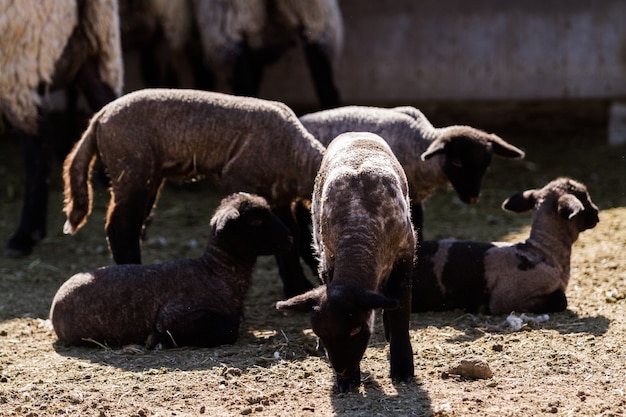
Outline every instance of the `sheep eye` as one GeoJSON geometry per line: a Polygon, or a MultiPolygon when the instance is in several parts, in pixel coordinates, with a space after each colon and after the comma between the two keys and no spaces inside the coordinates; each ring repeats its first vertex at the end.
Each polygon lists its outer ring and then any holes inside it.
{"type": "Polygon", "coordinates": [[[360,333],[362,328],[363,327],[359,326],[350,331],[350,335],[351,337],[356,335],[360,333]]]}
{"type": "Polygon", "coordinates": [[[451,164],[455,167],[458,168],[462,168],[463,164],[462,160],[458,158],[454,158],[451,160],[451,164]]]}

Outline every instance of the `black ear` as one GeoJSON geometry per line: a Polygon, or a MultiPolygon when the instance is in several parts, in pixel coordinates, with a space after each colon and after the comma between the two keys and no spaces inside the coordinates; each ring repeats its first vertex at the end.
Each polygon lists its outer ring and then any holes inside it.
{"type": "Polygon", "coordinates": [[[498,136],[494,134],[489,134],[489,141],[492,145],[492,148],[495,155],[505,158],[520,159],[525,157],[525,153],[521,150],[505,141],[498,136]]]}
{"type": "Polygon", "coordinates": [[[448,141],[441,139],[437,139],[431,143],[424,153],[422,153],[421,158],[424,161],[431,158],[437,154],[441,154],[445,152],[445,147],[448,141]]]}
{"type": "Polygon", "coordinates": [[[219,234],[223,229],[229,221],[239,218],[240,213],[235,207],[229,207],[218,210],[211,220],[211,225],[214,230],[215,234],[219,234]]]}
{"type": "Polygon", "coordinates": [[[360,308],[364,310],[369,310],[382,308],[383,309],[395,309],[399,308],[399,301],[396,299],[389,298],[383,295],[377,293],[373,291],[364,291],[358,294],[357,303],[360,308]]]}
{"type": "Polygon", "coordinates": [[[519,213],[525,212],[533,209],[536,199],[534,194],[536,190],[527,190],[523,192],[518,192],[514,194],[504,201],[502,205],[503,209],[519,213]]]}
{"type": "Polygon", "coordinates": [[[293,297],[287,300],[277,302],[275,307],[279,310],[292,310],[302,312],[308,312],[321,304],[321,300],[325,297],[326,291],[326,286],[323,285],[304,293],[293,297]]]}
{"type": "Polygon", "coordinates": [[[558,202],[558,214],[564,219],[569,220],[585,209],[581,201],[572,194],[564,194],[559,197],[558,202]]]}

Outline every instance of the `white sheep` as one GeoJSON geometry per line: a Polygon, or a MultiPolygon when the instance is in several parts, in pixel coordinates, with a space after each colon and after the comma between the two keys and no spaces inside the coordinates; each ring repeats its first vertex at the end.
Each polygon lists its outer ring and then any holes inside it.
{"type": "Polygon", "coordinates": [[[464,309],[474,312],[497,314],[509,313],[513,311],[539,313],[563,311],[567,306],[566,291],[570,276],[570,262],[572,247],[580,232],[594,227],[599,220],[597,207],[592,201],[584,184],[562,176],[540,189],[532,189],[514,194],[503,203],[504,209],[516,212],[533,211],[530,235],[526,241],[518,243],[460,241],[452,239],[421,242],[420,253],[413,279],[412,311],[464,309]]]}
{"type": "Polygon", "coordinates": [[[316,179],[312,200],[314,244],[320,259],[319,274],[325,285],[277,304],[277,308],[309,312],[313,331],[318,335],[337,376],[339,392],[354,390],[360,383],[360,362],[368,344],[373,327],[374,310],[382,307],[385,335],[390,344],[391,377],[395,380],[411,380],[414,375],[412,349],[409,337],[409,321],[411,305],[411,272],[413,267],[416,237],[411,223],[407,182],[403,169],[385,141],[374,133],[354,132],[340,135],[330,143],[316,179]]]}
{"type": "Polygon", "coordinates": [[[23,150],[25,162],[26,182],[22,215],[18,229],[8,242],[7,255],[18,256],[29,254],[35,244],[46,235],[49,161],[52,133],[43,108],[44,98],[49,91],[70,85],[77,86],[84,94],[93,110],[97,110],[121,93],[123,76],[117,4],[116,0],[93,0],[88,1],[68,0],[0,0],[0,112],[6,116],[11,125],[23,133],[23,150]]]}
{"type": "MultiPolygon", "coordinates": [[[[141,263],[141,236],[165,179],[185,180],[208,177],[214,181],[223,195],[243,191],[259,194],[267,199],[288,226],[291,218],[290,205],[296,198],[310,198],[315,177],[325,149],[311,134],[304,129],[291,109],[282,103],[253,98],[187,89],[146,89],[127,94],[109,104],[94,116],[81,139],[67,157],[64,165],[66,233],[75,233],[84,223],[91,209],[92,193],[90,181],[91,169],[97,155],[111,180],[111,195],[105,227],[110,248],[116,263],[141,263]]],[[[281,273],[287,295],[298,294],[312,287],[301,269],[291,272],[289,263],[280,263],[281,273]]]]}
{"type": "Polygon", "coordinates": [[[291,244],[291,237],[286,227],[271,211],[263,198],[245,193],[237,193],[223,199],[211,220],[211,233],[205,253],[200,258],[175,260],[155,265],[116,265],[74,275],[59,288],[51,304],[50,318],[60,342],[69,345],[82,345],[96,343],[121,346],[131,344],[144,344],[148,347],[209,346],[234,343],[237,339],[245,298],[258,255],[268,255],[287,250],[291,244]]]}
{"type": "MultiPolygon", "coordinates": [[[[317,95],[324,108],[336,107],[339,103],[339,94],[334,82],[333,68],[343,43],[343,24],[338,0],[254,0],[207,0],[179,1],[149,0],[142,3],[144,17],[139,24],[130,21],[128,25],[146,28],[134,38],[144,37],[143,32],[153,32],[152,41],[162,32],[167,49],[175,56],[188,55],[196,80],[195,88],[223,91],[246,96],[258,96],[263,70],[292,46],[302,43],[317,95]],[[203,56],[198,56],[196,49],[201,49],[203,56]],[[161,31],[154,29],[160,27],[161,31]]],[[[153,74],[155,57],[148,54],[153,49],[148,45],[142,45],[142,72],[151,87],[157,86],[153,74]]],[[[171,87],[176,81],[171,77],[167,82],[171,87]]],[[[127,13],[129,21],[133,18],[133,13],[127,13]]]]}

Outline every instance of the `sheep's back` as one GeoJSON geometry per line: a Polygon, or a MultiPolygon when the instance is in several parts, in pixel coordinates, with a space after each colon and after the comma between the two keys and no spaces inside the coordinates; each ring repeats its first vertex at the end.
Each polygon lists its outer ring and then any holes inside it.
{"type": "Polygon", "coordinates": [[[350,259],[355,263],[370,264],[384,276],[389,272],[400,253],[412,253],[415,248],[407,195],[408,189],[404,172],[386,143],[375,135],[365,134],[366,140],[360,140],[364,135],[350,133],[339,137],[329,145],[317,178],[312,203],[315,245],[319,248],[324,268],[332,268],[337,261],[350,259]]]}
{"type": "Polygon", "coordinates": [[[245,191],[262,195],[274,203],[278,200],[290,201],[297,196],[308,197],[312,191],[313,183],[324,149],[302,126],[293,112],[284,104],[266,100],[193,90],[145,89],[124,96],[106,106],[98,117],[98,147],[102,160],[114,179],[123,173],[128,176],[131,170],[148,171],[137,175],[148,176],[149,171],[168,178],[189,179],[195,176],[210,176],[216,178],[224,194],[245,191]]]}

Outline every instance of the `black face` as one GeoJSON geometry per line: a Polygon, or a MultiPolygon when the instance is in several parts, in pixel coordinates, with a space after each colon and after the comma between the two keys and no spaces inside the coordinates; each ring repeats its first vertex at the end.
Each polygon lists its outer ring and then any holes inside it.
{"type": "Polygon", "coordinates": [[[270,255],[284,252],[290,249],[293,241],[293,239],[288,229],[277,216],[267,209],[257,207],[253,207],[242,212],[240,220],[236,226],[242,228],[248,240],[248,244],[256,250],[257,255],[270,255]]]}
{"type": "Polygon", "coordinates": [[[371,334],[371,326],[373,319],[373,311],[363,312],[356,308],[347,306],[342,303],[331,303],[327,302],[311,313],[311,321],[313,330],[320,339],[325,349],[328,358],[336,373],[340,392],[353,390],[358,384],[360,380],[360,362],[367,347],[371,334]]]}
{"type": "Polygon", "coordinates": [[[598,217],[599,210],[597,206],[592,202],[586,190],[576,190],[571,193],[583,203],[584,210],[576,216],[580,218],[580,225],[579,229],[581,232],[588,229],[593,228],[599,221],[599,215],[598,217]]]}
{"type": "Polygon", "coordinates": [[[445,156],[444,171],[461,200],[468,204],[473,204],[477,202],[480,194],[483,178],[492,158],[491,146],[487,149],[483,146],[476,145],[476,142],[462,137],[459,137],[447,144],[445,150],[445,156]]]}

